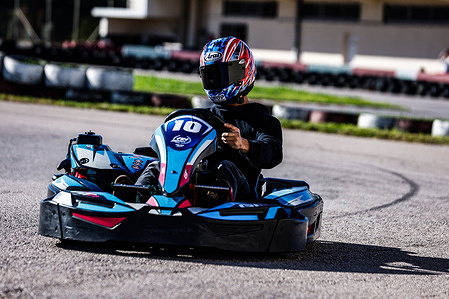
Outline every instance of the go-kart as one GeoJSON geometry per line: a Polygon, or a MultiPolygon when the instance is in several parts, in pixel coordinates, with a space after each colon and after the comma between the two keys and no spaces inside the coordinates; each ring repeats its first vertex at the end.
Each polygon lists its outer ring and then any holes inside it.
{"type": "Polygon", "coordinates": [[[207,164],[207,157],[224,146],[218,137],[224,129],[223,121],[214,114],[204,109],[185,109],[173,112],[155,132],[148,147],[137,148],[132,154],[112,151],[110,147],[102,143],[102,136],[89,131],[70,140],[66,159],[58,166],[58,170],[64,169],[66,173],[54,175],[48,187],[48,197],[40,202],[39,234],[60,239],[93,242],[119,242],[142,243],[165,246],[200,247],[210,247],[224,250],[248,252],[292,252],[305,250],[306,244],[316,240],[320,236],[323,201],[319,195],[311,192],[307,183],[303,181],[260,177],[257,186],[257,201],[245,202],[228,201],[211,207],[200,203],[208,202],[200,199],[209,192],[230,192],[229,188],[210,184],[211,173],[207,164]],[[149,198],[141,196],[150,190],[148,186],[114,183],[117,176],[126,175],[134,182],[148,164],[156,160],[160,161],[159,185],[149,198]]]}

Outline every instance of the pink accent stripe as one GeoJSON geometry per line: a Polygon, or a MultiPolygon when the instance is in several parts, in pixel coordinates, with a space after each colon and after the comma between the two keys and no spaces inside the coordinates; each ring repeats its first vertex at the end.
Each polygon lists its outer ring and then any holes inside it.
{"type": "Polygon", "coordinates": [[[187,183],[189,182],[190,173],[192,166],[193,165],[186,165],[184,169],[181,177],[180,186],[182,186],[187,183]]]}
{"type": "Polygon", "coordinates": [[[166,163],[161,163],[160,170],[159,181],[162,186],[163,186],[165,182],[166,170],[166,163]]]}
{"type": "Polygon", "coordinates": [[[159,205],[159,204],[153,196],[151,196],[146,203],[151,206],[156,207],[160,206],[159,205]]]}
{"type": "Polygon", "coordinates": [[[90,222],[103,226],[110,228],[112,228],[119,224],[121,222],[127,218],[125,217],[104,217],[92,216],[84,215],[76,213],[73,213],[73,217],[81,219],[90,222]]]}
{"type": "Polygon", "coordinates": [[[189,200],[186,200],[182,202],[179,206],[179,208],[182,208],[191,207],[191,204],[189,200]]]}

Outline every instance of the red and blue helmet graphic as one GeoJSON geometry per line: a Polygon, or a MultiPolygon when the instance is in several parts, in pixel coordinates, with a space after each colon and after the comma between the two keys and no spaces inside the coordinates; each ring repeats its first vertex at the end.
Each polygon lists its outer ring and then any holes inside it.
{"type": "Polygon", "coordinates": [[[211,101],[218,104],[222,104],[234,102],[237,97],[242,94],[245,95],[251,88],[256,76],[256,66],[253,55],[246,43],[239,39],[231,36],[217,39],[210,41],[204,47],[200,59],[200,73],[205,91],[211,101]]]}

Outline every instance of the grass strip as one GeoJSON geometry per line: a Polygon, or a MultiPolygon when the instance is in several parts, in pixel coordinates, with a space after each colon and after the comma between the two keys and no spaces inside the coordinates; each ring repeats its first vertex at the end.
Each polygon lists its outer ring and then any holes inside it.
{"type": "Polygon", "coordinates": [[[158,115],[165,116],[177,109],[167,107],[140,106],[121,104],[115,104],[104,102],[83,102],[67,100],[57,99],[39,98],[28,96],[21,96],[5,94],[0,94],[0,100],[5,101],[16,102],[31,103],[51,105],[60,106],[90,109],[105,110],[109,111],[126,112],[143,114],[158,115]]]}
{"type": "MultiPolygon", "coordinates": [[[[363,107],[384,108],[398,110],[404,110],[400,107],[386,103],[371,102],[357,97],[346,97],[317,93],[312,93],[281,86],[279,87],[267,87],[255,86],[250,94],[250,99],[267,100],[282,102],[288,101],[306,103],[328,104],[337,105],[347,105],[363,107]]],[[[134,91],[150,92],[169,93],[188,95],[199,95],[204,96],[204,90],[200,81],[196,82],[187,81],[150,76],[134,75],[134,91]]]]}
{"type": "Polygon", "coordinates": [[[403,132],[396,129],[388,130],[365,128],[360,128],[356,125],[350,124],[324,123],[313,123],[296,120],[279,119],[283,128],[304,130],[309,131],[313,131],[325,133],[361,137],[400,141],[420,143],[445,145],[449,145],[449,137],[437,136],[433,136],[428,134],[403,132]]]}
{"type": "MultiPolygon", "coordinates": [[[[418,134],[403,132],[396,130],[364,129],[352,124],[320,123],[313,123],[296,120],[292,120],[280,119],[282,127],[288,129],[295,129],[333,134],[372,138],[401,141],[420,143],[445,145],[449,145],[449,137],[437,137],[426,134],[418,134]]],[[[147,114],[165,116],[177,109],[166,107],[137,106],[120,104],[114,104],[103,102],[94,103],[90,102],[82,102],[42,98],[38,98],[27,96],[21,96],[5,94],[0,94],[0,100],[4,101],[30,103],[71,107],[112,111],[127,112],[143,114],[147,114]]]]}

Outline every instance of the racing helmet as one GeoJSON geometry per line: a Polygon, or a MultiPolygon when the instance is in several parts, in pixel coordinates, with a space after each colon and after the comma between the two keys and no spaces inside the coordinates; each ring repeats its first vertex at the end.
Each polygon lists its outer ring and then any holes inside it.
{"type": "Polygon", "coordinates": [[[256,65],[251,51],[245,42],[235,37],[231,36],[212,40],[205,45],[201,54],[200,61],[200,74],[205,92],[211,101],[217,104],[222,104],[243,103],[243,97],[249,93],[253,87],[256,75],[256,65]]]}

